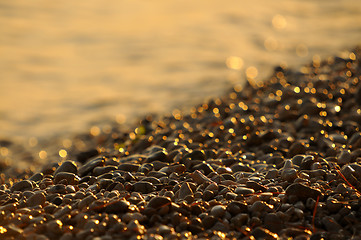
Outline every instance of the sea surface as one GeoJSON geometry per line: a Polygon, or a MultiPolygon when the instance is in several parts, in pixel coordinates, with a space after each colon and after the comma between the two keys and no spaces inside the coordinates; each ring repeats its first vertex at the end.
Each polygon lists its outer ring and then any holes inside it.
{"type": "Polygon", "coordinates": [[[336,55],[361,43],[361,5],[359,0],[258,0],[248,1],[240,0],[218,1],[200,0],[196,1],[180,0],[165,1],[161,0],[146,1],[124,0],[83,0],[79,1],[67,0],[58,1],[38,0],[27,1],[17,0],[0,0],[0,139],[39,139],[87,131],[92,127],[112,121],[121,124],[134,121],[148,113],[170,113],[174,108],[185,109],[213,97],[222,96],[233,84],[243,84],[247,77],[260,81],[267,78],[275,66],[282,64],[296,69],[312,60],[336,55]]]}

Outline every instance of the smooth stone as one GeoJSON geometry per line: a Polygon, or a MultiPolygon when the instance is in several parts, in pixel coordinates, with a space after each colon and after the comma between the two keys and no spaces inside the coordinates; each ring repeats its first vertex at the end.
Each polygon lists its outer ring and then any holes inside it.
{"type": "Polygon", "coordinates": [[[31,176],[28,180],[30,180],[36,182],[40,181],[44,178],[44,174],[42,173],[35,173],[35,174],[31,176]]]}
{"type": "Polygon", "coordinates": [[[59,173],[62,172],[72,173],[76,175],[77,173],[78,175],[78,171],[76,163],[73,161],[68,160],[66,161],[65,161],[58,167],[54,173],[54,176],[59,173]]]}
{"type": "Polygon", "coordinates": [[[248,195],[255,193],[255,191],[253,189],[245,187],[237,187],[234,192],[237,194],[248,195]]]}
{"type": "Polygon", "coordinates": [[[83,177],[87,175],[87,174],[92,172],[94,168],[100,166],[104,166],[105,161],[104,158],[100,157],[102,158],[95,158],[87,162],[81,167],[79,169],[79,176],[83,177]]]}
{"type": "Polygon", "coordinates": [[[293,183],[287,187],[285,191],[288,196],[294,195],[301,199],[305,199],[310,198],[317,199],[317,197],[321,197],[322,195],[321,191],[318,189],[312,188],[303,184],[299,183],[293,183]]]}
{"type": "Polygon", "coordinates": [[[46,199],[46,198],[43,192],[37,192],[29,198],[27,200],[27,206],[29,207],[33,207],[39,205],[44,206],[46,199]]]}
{"type": "Polygon", "coordinates": [[[160,208],[164,206],[170,205],[172,202],[170,198],[168,197],[160,196],[156,196],[152,198],[149,202],[147,206],[148,207],[156,209],[160,208]]]}
{"type": "Polygon", "coordinates": [[[276,179],[279,175],[279,171],[276,169],[273,169],[269,170],[265,176],[266,179],[276,179]]]}
{"type": "Polygon", "coordinates": [[[273,208],[273,206],[272,205],[268,205],[266,202],[262,201],[257,201],[253,203],[250,208],[250,211],[254,213],[259,212],[272,210],[273,208]]]}
{"type": "Polygon", "coordinates": [[[99,166],[94,168],[93,171],[94,176],[98,176],[102,175],[106,173],[109,173],[113,171],[118,170],[118,167],[114,166],[112,166],[108,165],[110,166],[105,166],[101,167],[99,166]]]}
{"type": "Polygon", "coordinates": [[[168,153],[167,154],[166,150],[162,150],[155,152],[150,155],[146,160],[147,163],[150,163],[156,161],[165,162],[169,162],[168,153]]]}
{"type": "Polygon", "coordinates": [[[67,193],[66,188],[67,187],[63,184],[57,184],[52,186],[48,189],[48,193],[56,193],[63,194],[67,193]]]}
{"type": "Polygon", "coordinates": [[[33,188],[33,183],[32,185],[31,181],[27,180],[23,180],[18,182],[17,182],[13,184],[13,185],[10,189],[10,191],[14,192],[15,191],[22,191],[29,190],[33,188]]]}
{"type": "Polygon", "coordinates": [[[96,200],[98,199],[93,195],[92,194],[84,198],[79,202],[78,207],[80,210],[84,209],[84,208],[89,206],[90,204],[96,200]]]}
{"type": "Polygon", "coordinates": [[[152,183],[144,181],[140,181],[133,184],[133,189],[134,191],[146,194],[152,192],[156,190],[156,188],[152,183]]]}
{"type": "Polygon", "coordinates": [[[233,215],[236,215],[242,213],[246,213],[248,209],[248,208],[247,204],[239,201],[233,201],[229,203],[226,208],[229,213],[233,215]]]}
{"type": "Polygon", "coordinates": [[[120,213],[124,213],[128,211],[130,204],[128,201],[124,200],[120,200],[112,202],[103,209],[104,212],[108,213],[112,213],[116,214],[120,213]]]}
{"type": "Polygon", "coordinates": [[[54,184],[58,184],[60,181],[65,180],[67,181],[67,184],[72,185],[77,185],[79,182],[80,178],[76,175],[74,173],[66,172],[60,172],[56,174],[54,178],[54,184]]]}
{"type": "Polygon", "coordinates": [[[150,183],[155,184],[161,184],[161,182],[158,178],[152,177],[147,177],[141,180],[143,181],[150,182],[150,183]]]}
{"type": "Polygon", "coordinates": [[[286,168],[281,171],[281,179],[285,181],[292,182],[297,178],[297,170],[293,168],[286,168]]]}
{"type": "Polygon", "coordinates": [[[210,212],[211,215],[217,218],[221,218],[225,215],[226,211],[226,207],[225,207],[221,205],[217,205],[213,207],[212,208],[210,212]]]}
{"type": "Polygon", "coordinates": [[[268,189],[264,186],[255,181],[249,180],[251,181],[247,181],[246,183],[246,187],[249,188],[250,188],[256,191],[260,191],[263,192],[267,190],[268,189]]]}
{"type": "Polygon", "coordinates": [[[140,166],[140,164],[128,163],[122,163],[118,165],[118,170],[126,171],[131,172],[135,172],[139,170],[140,166]]]}

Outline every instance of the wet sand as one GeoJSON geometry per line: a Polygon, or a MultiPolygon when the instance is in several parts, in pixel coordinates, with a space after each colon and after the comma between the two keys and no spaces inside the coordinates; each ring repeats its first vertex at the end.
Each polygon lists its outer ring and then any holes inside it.
{"type": "MultiPolygon", "coordinates": [[[[119,130],[117,126],[105,128],[93,128],[86,134],[76,136],[53,149],[54,156],[47,152],[36,152],[41,159],[32,168],[18,169],[10,165],[17,163],[16,154],[24,154],[13,142],[1,141],[2,167],[0,194],[0,238],[6,239],[245,239],[361,239],[360,206],[361,176],[361,52],[359,47],[341,56],[330,58],[324,61],[317,59],[297,71],[280,66],[275,68],[273,75],[264,83],[257,83],[251,79],[243,86],[234,86],[227,95],[195,106],[188,113],[177,110],[161,116],[153,115],[145,116],[135,128],[119,130]]],[[[31,159],[32,151],[28,150],[31,159]]]]}

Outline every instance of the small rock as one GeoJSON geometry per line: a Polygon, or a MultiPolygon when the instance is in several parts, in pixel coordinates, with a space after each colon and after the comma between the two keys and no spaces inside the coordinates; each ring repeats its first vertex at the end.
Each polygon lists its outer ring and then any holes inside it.
{"type": "Polygon", "coordinates": [[[267,179],[276,179],[279,175],[279,173],[277,169],[272,169],[268,171],[265,177],[267,179]]]}
{"type": "Polygon", "coordinates": [[[115,214],[124,213],[128,211],[130,204],[128,201],[123,200],[119,200],[119,201],[112,202],[108,205],[105,207],[103,211],[107,213],[113,213],[115,214]]]}
{"type": "Polygon", "coordinates": [[[253,189],[245,187],[238,187],[235,189],[235,193],[237,194],[246,195],[253,194],[255,191],[253,189]]]}
{"type": "Polygon", "coordinates": [[[170,205],[171,203],[171,199],[169,197],[157,196],[155,197],[153,197],[149,202],[147,206],[148,207],[150,207],[156,209],[160,208],[164,206],[170,205]]]}
{"type": "Polygon", "coordinates": [[[93,171],[94,176],[99,176],[104,174],[107,173],[117,170],[118,168],[115,166],[108,165],[108,166],[101,167],[99,166],[94,168],[93,171]]]}
{"type": "Polygon", "coordinates": [[[178,198],[180,199],[184,199],[188,196],[192,196],[193,194],[193,192],[188,182],[184,182],[181,186],[179,190],[179,194],[178,198]]]}
{"type": "Polygon", "coordinates": [[[66,161],[65,161],[58,167],[54,173],[54,176],[59,173],[62,172],[77,174],[78,174],[78,171],[76,163],[72,161],[68,160],[66,161]]]}
{"type": "Polygon", "coordinates": [[[217,218],[221,218],[225,215],[226,211],[226,207],[225,207],[221,205],[217,205],[213,207],[212,208],[210,212],[211,215],[217,218]]]}
{"type": "Polygon", "coordinates": [[[141,181],[134,183],[133,186],[134,191],[146,194],[151,192],[155,191],[156,188],[152,183],[144,181],[141,181]]]}
{"type": "Polygon", "coordinates": [[[80,178],[76,175],[74,173],[66,172],[59,172],[59,173],[55,175],[54,182],[56,184],[58,184],[60,181],[65,180],[67,181],[67,184],[72,185],[77,185],[79,182],[80,178]]]}
{"type": "Polygon", "coordinates": [[[140,169],[140,164],[127,163],[123,163],[118,165],[118,170],[126,171],[130,172],[134,172],[138,171],[139,167],[140,169]]]}
{"type": "Polygon", "coordinates": [[[104,166],[105,161],[102,157],[100,158],[95,158],[89,161],[81,167],[79,169],[79,176],[84,177],[82,176],[86,176],[88,173],[92,172],[95,167],[100,166],[104,166]]]}
{"type": "Polygon", "coordinates": [[[312,188],[303,184],[299,183],[293,183],[286,188],[286,195],[291,196],[289,195],[294,195],[301,199],[305,199],[309,198],[318,199],[316,198],[322,195],[322,194],[320,190],[312,188]]]}
{"type": "Polygon", "coordinates": [[[22,191],[29,190],[33,188],[33,186],[31,182],[32,181],[27,180],[23,180],[15,183],[14,184],[10,189],[12,192],[17,191],[22,191]]]}
{"type": "Polygon", "coordinates": [[[292,182],[297,178],[297,170],[293,168],[286,168],[281,171],[281,179],[285,181],[292,182]]]}
{"type": "Polygon", "coordinates": [[[30,197],[27,201],[27,206],[29,207],[33,207],[39,205],[44,206],[46,199],[46,198],[43,192],[36,192],[35,194],[30,197]]]}
{"type": "Polygon", "coordinates": [[[325,227],[327,231],[332,232],[337,232],[341,230],[342,228],[343,227],[339,225],[335,220],[335,219],[330,216],[326,216],[322,218],[322,222],[325,227]]]}

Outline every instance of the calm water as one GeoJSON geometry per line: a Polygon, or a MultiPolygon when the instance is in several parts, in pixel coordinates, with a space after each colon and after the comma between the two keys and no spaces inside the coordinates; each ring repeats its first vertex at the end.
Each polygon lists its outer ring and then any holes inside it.
{"type": "Polygon", "coordinates": [[[299,0],[211,1],[207,0],[193,1],[164,1],[158,0],[148,1],[120,0],[98,1],[92,0],[76,1],[68,0],[58,1],[36,0],[31,1],[11,0],[0,0],[0,138],[13,138],[46,137],[84,131],[93,124],[113,120],[133,122],[137,117],[150,112],[164,113],[175,108],[185,108],[211,97],[221,96],[232,84],[243,82],[246,74],[261,81],[272,71],[273,66],[283,63],[296,67],[308,62],[317,54],[322,57],[337,54],[342,50],[351,48],[361,42],[361,5],[359,0],[325,0],[315,1],[299,0]]]}

